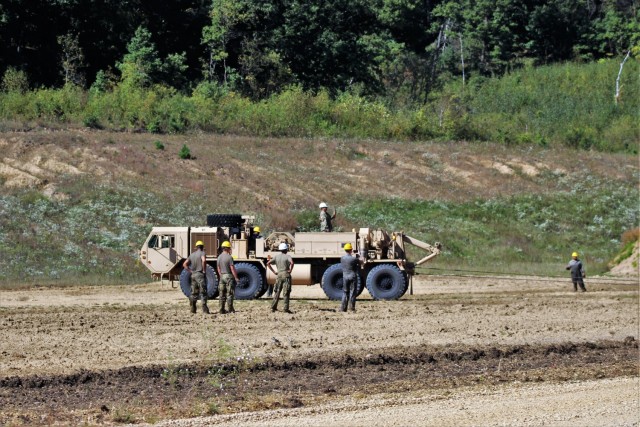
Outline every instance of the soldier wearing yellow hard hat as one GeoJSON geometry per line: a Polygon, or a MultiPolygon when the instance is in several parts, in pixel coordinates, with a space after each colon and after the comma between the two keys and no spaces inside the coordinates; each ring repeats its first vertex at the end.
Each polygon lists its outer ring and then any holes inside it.
{"type": "Polygon", "coordinates": [[[191,273],[190,281],[191,285],[190,305],[191,313],[196,313],[197,300],[201,298],[203,314],[209,314],[209,310],[207,304],[206,270],[207,266],[206,261],[206,255],[204,249],[204,243],[200,240],[195,243],[195,249],[183,263],[184,268],[191,273]]]}
{"type": "Polygon", "coordinates": [[[346,243],[343,247],[346,253],[341,257],[340,262],[342,267],[343,277],[343,294],[341,304],[341,311],[346,313],[348,305],[350,311],[355,311],[355,303],[357,292],[357,276],[359,272],[360,261],[357,254],[353,256],[353,247],[351,243],[346,243]]]}
{"type": "Polygon", "coordinates": [[[228,241],[224,241],[221,245],[222,251],[217,259],[217,264],[218,274],[220,278],[219,293],[219,310],[220,314],[231,313],[236,312],[233,305],[236,285],[239,279],[234,265],[234,261],[231,255],[231,243],[228,241]]]}
{"type": "Polygon", "coordinates": [[[571,275],[573,286],[574,292],[578,291],[578,286],[581,292],[586,292],[586,288],[583,280],[586,276],[584,268],[582,263],[578,257],[578,252],[572,252],[572,257],[565,269],[571,271],[571,275]]]}

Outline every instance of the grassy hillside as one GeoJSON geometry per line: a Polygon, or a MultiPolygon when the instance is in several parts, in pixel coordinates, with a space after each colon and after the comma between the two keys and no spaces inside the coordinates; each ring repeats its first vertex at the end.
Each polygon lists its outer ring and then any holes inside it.
{"type": "Polygon", "coordinates": [[[5,154],[0,163],[0,265],[3,283],[123,283],[149,280],[149,274],[137,261],[137,251],[153,225],[203,225],[207,213],[239,212],[256,214],[265,231],[315,228],[318,201],[324,201],[338,208],[338,225],[344,229],[362,226],[375,226],[402,231],[429,242],[441,241],[445,252],[429,266],[440,268],[564,275],[563,266],[573,249],[583,253],[590,274],[605,271],[607,262],[618,252],[622,233],[638,224],[639,173],[636,156],[535,147],[507,148],[499,144],[429,143],[326,140],[241,138],[199,134],[177,136],[77,131],[0,133],[0,147],[5,154]],[[186,144],[195,159],[181,160],[177,154],[186,144]]]}

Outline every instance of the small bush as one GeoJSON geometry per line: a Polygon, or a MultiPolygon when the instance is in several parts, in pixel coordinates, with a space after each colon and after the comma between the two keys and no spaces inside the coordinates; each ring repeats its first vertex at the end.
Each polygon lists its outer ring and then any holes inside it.
{"type": "Polygon", "coordinates": [[[28,78],[26,73],[24,71],[18,70],[10,66],[6,71],[2,79],[2,90],[8,92],[25,93],[29,88],[28,78]]]}
{"type": "Polygon", "coordinates": [[[190,150],[187,146],[188,145],[184,144],[178,154],[181,159],[190,159],[192,158],[190,150]]]}
{"type": "Polygon", "coordinates": [[[165,148],[164,144],[161,141],[157,140],[154,143],[156,149],[160,150],[164,150],[165,148]]]}
{"type": "Polygon", "coordinates": [[[101,129],[101,124],[100,126],[99,120],[97,116],[93,114],[88,114],[90,115],[86,115],[83,119],[83,125],[90,128],[97,129],[101,129]]]}

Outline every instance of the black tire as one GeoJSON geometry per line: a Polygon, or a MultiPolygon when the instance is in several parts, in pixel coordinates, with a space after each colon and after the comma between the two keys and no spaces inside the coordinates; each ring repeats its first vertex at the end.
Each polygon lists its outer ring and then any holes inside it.
{"type": "MultiPolygon", "coordinates": [[[[217,298],[219,293],[218,284],[218,279],[213,269],[210,265],[207,265],[205,279],[206,279],[207,293],[207,299],[213,299],[217,298]]],[[[184,268],[180,275],[180,287],[183,293],[187,298],[191,298],[191,284],[190,286],[191,273],[184,268]]]]}
{"type": "MultiPolygon", "coordinates": [[[[330,300],[341,300],[343,295],[343,281],[342,266],[339,264],[335,264],[326,269],[322,277],[321,286],[324,292],[330,300]]],[[[357,284],[356,295],[360,295],[364,287],[358,273],[357,276],[357,284]]]]}
{"type": "Polygon", "coordinates": [[[405,284],[404,289],[401,296],[402,296],[406,293],[409,288],[409,279],[407,274],[406,271],[401,271],[405,280],[405,284]]]}
{"type": "Polygon", "coordinates": [[[262,287],[256,295],[255,298],[260,298],[267,292],[268,288],[268,284],[265,277],[265,280],[263,280],[263,285],[262,287]]]}
{"type": "Polygon", "coordinates": [[[357,285],[356,296],[360,296],[365,288],[365,283],[362,279],[360,274],[358,274],[357,277],[357,285]]]}
{"type": "Polygon", "coordinates": [[[397,266],[389,264],[381,264],[371,269],[366,278],[366,286],[370,294],[374,300],[397,300],[407,291],[407,282],[403,273],[397,266]]]}
{"type": "Polygon", "coordinates": [[[235,292],[235,300],[245,300],[258,298],[258,295],[264,287],[265,280],[258,267],[252,264],[241,262],[235,264],[235,266],[239,281],[236,285],[235,292]]]}
{"type": "Polygon", "coordinates": [[[210,227],[240,227],[244,221],[241,214],[208,214],[207,217],[207,225],[210,227]]]}

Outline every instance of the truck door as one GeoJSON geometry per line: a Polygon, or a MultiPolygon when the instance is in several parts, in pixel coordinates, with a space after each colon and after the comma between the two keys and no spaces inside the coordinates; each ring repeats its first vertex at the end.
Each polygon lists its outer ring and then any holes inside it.
{"type": "Polygon", "coordinates": [[[170,271],[180,259],[176,250],[176,238],[175,234],[155,234],[150,237],[148,244],[148,265],[153,272],[162,273],[166,273],[170,271]]]}

